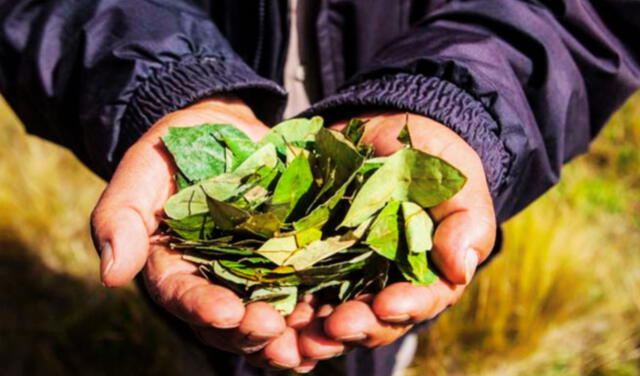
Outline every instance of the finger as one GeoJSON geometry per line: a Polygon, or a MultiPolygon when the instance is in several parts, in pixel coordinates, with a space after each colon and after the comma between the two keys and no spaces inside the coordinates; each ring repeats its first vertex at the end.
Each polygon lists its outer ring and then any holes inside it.
{"type": "Polygon", "coordinates": [[[187,118],[179,116],[178,112],[165,117],[146,133],[125,154],[99,201],[91,216],[92,238],[101,255],[101,278],[104,285],[111,286],[118,286],[128,283],[140,270],[144,265],[148,255],[149,237],[157,228],[164,203],[175,190],[172,176],[175,172],[172,161],[165,151],[160,138],[170,125],[183,126],[193,126],[201,123],[203,119],[197,116],[187,118]]]}
{"type": "Polygon", "coordinates": [[[300,329],[308,325],[313,319],[315,312],[314,306],[316,298],[312,295],[308,295],[303,297],[302,301],[297,304],[294,310],[286,319],[287,326],[291,327],[295,329],[300,329]]]}
{"type": "Polygon", "coordinates": [[[432,284],[426,286],[414,285],[408,282],[400,282],[388,286],[378,293],[373,302],[372,309],[375,314],[380,320],[391,323],[417,323],[434,317],[449,306],[455,304],[464,290],[464,286],[460,285],[454,285],[442,280],[440,280],[432,284]]]}
{"type": "Polygon", "coordinates": [[[328,304],[324,304],[318,308],[316,312],[316,317],[319,318],[325,318],[329,316],[333,311],[334,307],[332,305],[328,304]]]}
{"type": "Polygon", "coordinates": [[[324,332],[330,337],[338,341],[347,342],[354,342],[367,347],[376,347],[392,343],[403,335],[411,328],[411,324],[392,324],[379,320],[374,313],[369,305],[360,301],[349,301],[336,307],[333,313],[324,321],[324,332]]]}
{"type": "Polygon", "coordinates": [[[262,356],[270,366],[280,369],[289,369],[297,367],[301,365],[302,359],[298,346],[298,336],[296,330],[292,328],[287,328],[282,334],[267,345],[262,352],[262,356]]]}
{"type": "MultiPolygon", "coordinates": [[[[245,313],[244,303],[230,290],[213,284],[204,278],[196,274],[197,270],[195,265],[183,260],[180,253],[158,245],[153,245],[144,274],[146,286],[154,300],[160,305],[179,318],[193,325],[200,326],[211,326],[222,329],[234,328],[240,325],[245,313]]],[[[276,326],[265,321],[265,326],[272,327],[276,326]]]]}
{"type": "Polygon", "coordinates": [[[314,369],[318,362],[313,360],[309,360],[305,359],[306,360],[302,360],[299,366],[294,368],[295,372],[303,374],[311,372],[314,369]]]}
{"type": "Polygon", "coordinates": [[[246,305],[245,314],[232,341],[235,347],[244,353],[254,352],[258,349],[262,349],[270,341],[279,336],[285,331],[286,325],[284,317],[280,314],[271,306],[267,303],[263,302],[257,302],[246,305]]]}
{"type": "Polygon", "coordinates": [[[147,258],[149,245],[149,236],[157,229],[159,215],[163,204],[173,190],[171,163],[159,149],[145,143],[138,143],[128,150],[123,158],[92,214],[91,220],[94,243],[101,255],[101,272],[102,282],[108,286],[118,286],[128,283],[143,267],[147,258]]]}
{"type": "Polygon", "coordinates": [[[207,346],[213,347],[221,350],[240,355],[250,355],[258,353],[268,345],[269,340],[260,339],[253,341],[246,335],[240,332],[237,328],[233,329],[221,329],[210,327],[205,327],[193,326],[192,328],[196,336],[201,342],[207,346]]]}
{"type": "Polygon", "coordinates": [[[449,282],[466,285],[471,281],[479,263],[487,257],[491,250],[495,241],[496,227],[493,211],[488,209],[484,211],[480,209],[469,208],[465,210],[457,211],[448,215],[439,223],[434,236],[434,247],[431,253],[432,260],[449,282]]]}
{"type": "Polygon", "coordinates": [[[342,354],[345,350],[344,344],[327,336],[324,332],[324,319],[316,318],[307,326],[300,330],[299,341],[300,351],[303,357],[313,360],[322,360],[332,358],[342,354]]]}

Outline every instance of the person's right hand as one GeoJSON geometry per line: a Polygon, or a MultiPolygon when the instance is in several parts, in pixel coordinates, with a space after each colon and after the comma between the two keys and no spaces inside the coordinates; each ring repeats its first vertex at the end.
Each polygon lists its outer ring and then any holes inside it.
{"type": "MultiPolygon", "coordinates": [[[[377,156],[389,156],[405,146],[398,140],[398,135],[405,126],[409,126],[412,147],[442,158],[462,171],[467,176],[467,182],[458,194],[428,210],[437,225],[433,237],[434,247],[430,252],[432,261],[440,272],[440,279],[427,286],[415,285],[409,282],[392,283],[374,295],[365,295],[334,307],[317,308],[319,318],[300,331],[300,347],[303,355],[310,358],[335,357],[354,345],[372,348],[389,344],[399,339],[414,325],[434,317],[458,301],[472,278],[479,263],[485,260],[493,248],[496,234],[496,219],[488,184],[480,157],[467,142],[445,125],[422,115],[399,112],[382,111],[375,113],[363,114],[362,118],[368,120],[361,141],[374,146],[377,156]]],[[[347,124],[343,122],[334,125],[332,129],[341,130],[347,124]]]]}
{"type": "Polygon", "coordinates": [[[229,97],[205,100],[165,116],[149,129],[126,153],[93,212],[91,221],[94,243],[101,254],[101,276],[103,284],[110,287],[120,286],[129,283],[143,267],[146,286],[156,302],[173,314],[191,325],[199,338],[206,344],[227,351],[243,354],[253,353],[252,359],[261,365],[282,368],[312,366],[310,362],[302,363],[298,350],[296,330],[287,326],[283,317],[267,303],[253,303],[246,306],[232,291],[212,283],[199,275],[197,268],[193,264],[182,259],[180,254],[169,249],[154,239],[165,202],[176,190],[173,180],[174,164],[161,142],[161,138],[170,126],[193,126],[205,123],[223,123],[234,124],[254,140],[259,140],[268,130],[241,101],[229,97]]]}

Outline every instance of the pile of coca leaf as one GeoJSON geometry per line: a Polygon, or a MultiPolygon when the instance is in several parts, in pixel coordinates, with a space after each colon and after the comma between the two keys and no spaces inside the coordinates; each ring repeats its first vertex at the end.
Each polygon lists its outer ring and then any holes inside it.
{"type": "Polygon", "coordinates": [[[255,143],[232,125],[210,124],[186,128],[171,128],[163,140],[180,171],[175,177],[179,191],[165,203],[167,232],[171,234],[170,247],[184,253],[184,258],[198,264],[206,277],[237,292],[246,302],[267,301],[285,315],[291,312],[301,295],[319,292],[325,301],[339,302],[351,299],[365,292],[377,292],[391,280],[407,280],[417,284],[430,284],[438,278],[428,264],[427,252],[432,248],[433,222],[425,210],[447,200],[462,188],[467,177],[443,160],[411,148],[409,127],[405,127],[399,138],[407,147],[390,156],[373,158],[373,148],[360,142],[364,129],[363,121],[352,119],[342,133],[325,129],[321,118],[287,120],[273,128],[260,143],[255,143]]]}

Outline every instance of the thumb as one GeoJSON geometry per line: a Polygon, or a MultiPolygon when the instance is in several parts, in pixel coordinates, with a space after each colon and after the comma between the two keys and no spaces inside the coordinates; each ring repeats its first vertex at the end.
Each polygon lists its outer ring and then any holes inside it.
{"type": "Polygon", "coordinates": [[[478,207],[470,207],[454,212],[443,219],[438,226],[434,238],[434,248],[432,253],[433,261],[449,282],[456,284],[468,284],[471,280],[479,263],[486,259],[492,249],[495,240],[496,226],[492,211],[478,207]]]}
{"type": "Polygon", "coordinates": [[[152,143],[143,138],[126,153],[93,212],[91,219],[92,237],[101,257],[101,280],[107,286],[120,286],[132,280],[145,264],[149,248],[149,236],[157,229],[163,204],[174,189],[171,163],[163,152],[159,139],[152,143]]]}
{"type": "Polygon", "coordinates": [[[267,127],[255,118],[251,109],[234,97],[206,99],[187,108],[167,115],[160,120],[143,135],[126,153],[93,212],[91,222],[93,241],[101,256],[101,280],[107,286],[120,286],[132,280],[145,264],[149,251],[149,237],[156,231],[164,203],[175,190],[173,179],[174,170],[173,162],[166,152],[161,139],[169,126],[178,126],[187,127],[205,123],[232,123],[254,140],[258,140],[268,131],[267,127]]]}
{"type": "MultiPolygon", "coordinates": [[[[434,237],[434,248],[432,254],[433,261],[449,282],[456,284],[468,284],[473,276],[479,263],[486,259],[492,249],[495,242],[496,230],[496,219],[492,201],[481,160],[469,145],[451,131],[447,129],[442,129],[441,147],[435,154],[457,167],[467,176],[467,181],[462,190],[448,200],[431,209],[431,213],[438,224],[434,237]]],[[[416,142],[422,146],[427,146],[427,142],[433,143],[433,140],[422,139],[416,142]]]]}

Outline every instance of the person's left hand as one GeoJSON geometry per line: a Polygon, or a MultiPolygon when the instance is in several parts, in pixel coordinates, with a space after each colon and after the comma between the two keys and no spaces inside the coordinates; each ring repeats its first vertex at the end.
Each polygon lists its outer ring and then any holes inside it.
{"type": "MultiPolygon", "coordinates": [[[[403,335],[415,324],[434,317],[458,300],[475,272],[477,265],[485,259],[493,248],[496,232],[496,219],[483,167],[479,156],[462,138],[445,126],[429,118],[412,114],[408,120],[413,146],[447,161],[462,171],[469,178],[462,190],[449,200],[431,209],[431,214],[437,224],[431,256],[444,278],[428,286],[414,285],[408,282],[400,282],[389,285],[375,296],[364,296],[359,299],[346,302],[336,307],[324,307],[318,311],[326,312],[300,331],[299,345],[302,356],[313,359],[324,359],[339,355],[352,345],[375,347],[392,343],[403,335]]],[[[407,115],[403,113],[386,113],[364,116],[369,120],[362,141],[374,145],[377,155],[390,155],[404,146],[397,139],[398,134],[407,122],[407,115]]],[[[333,129],[342,129],[344,123],[334,125],[333,129]]]]}

